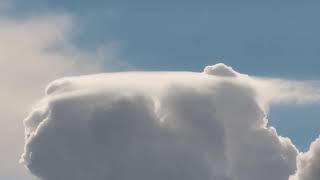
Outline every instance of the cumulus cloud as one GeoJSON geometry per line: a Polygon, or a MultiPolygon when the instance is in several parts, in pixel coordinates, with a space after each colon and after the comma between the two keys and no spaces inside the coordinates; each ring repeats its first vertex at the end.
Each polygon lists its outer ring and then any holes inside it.
{"type": "MultiPolygon", "coordinates": [[[[271,95],[262,93],[265,82],[236,72],[231,68],[221,64],[206,67],[203,73],[185,72],[131,72],[99,74],[95,75],[67,77],[54,81],[47,86],[45,98],[43,97],[24,121],[25,129],[25,148],[21,160],[28,170],[38,177],[44,180],[65,180],[69,179],[86,180],[124,179],[139,180],[143,179],[228,180],[286,180],[297,171],[296,159],[298,155],[298,174],[305,169],[297,150],[289,138],[285,138],[278,135],[276,129],[267,126],[265,102],[270,102],[271,95]]],[[[281,88],[287,85],[273,86],[267,86],[282,93],[281,88]]],[[[302,94],[299,92],[288,99],[293,99],[302,94]]]]}
{"type": "Polygon", "coordinates": [[[310,149],[309,151],[304,153],[300,153],[297,158],[298,164],[298,170],[296,174],[289,178],[291,179],[288,180],[318,180],[320,177],[320,138],[318,138],[311,144],[310,149]]]}
{"type": "Polygon", "coordinates": [[[237,76],[238,73],[231,68],[232,67],[226,66],[226,65],[222,63],[220,63],[210,66],[206,66],[204,69],[204,73],[207,74],[221,76],[229,77],[233,77],[237,76]]]}

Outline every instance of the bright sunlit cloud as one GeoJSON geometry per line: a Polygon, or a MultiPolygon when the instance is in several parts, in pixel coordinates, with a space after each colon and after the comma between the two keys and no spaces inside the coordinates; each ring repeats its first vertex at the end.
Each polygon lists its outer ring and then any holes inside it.
{"type": "MultiPolygon", "coordinates": [[[[317,74],[318,41],[316,37],[319,27],[314,23],[318,10],[316,4],[309,3],[309,7],[297,3],[293,9],[265,8],[264,4],[250,8],[252,3],[232,5],[232,11],[223,3],[206,5],[208,9],[192,3],[178,10],[170,3],[144,5],[139,3],[132,3],[129,8],[123,3],[104,2],[93,5],[89,2],[65,1],[31,1],[1,0],[0,5],[0,79],[1,83],[0,138],[0,179],[11,180],[21,179],[28,180],[138,180],[313,180],[320,180],[320,138],[315,139],[306,152],[301,152],[289,137],[282,137],[268,120],[269,108],[275,105],[296,105],[301,106],[320,103],[320,81],[310,81],[263,77],[244,74],[265,74],[266,70],[268,75],[304,73],[317,74]],[[148,72],[144,71],[109,73],[113,71],[133,69],[122,57],[136,65],[152,69],[191,69],[198,72],[148,72]],[[222,63],[206,66],[202,72],[197,70],[198,64],[206,64],[217,56],[233,65],[235,69],[222,63]],[[301,5],[307,12],[305,16],[297,15],[296,11],[301,5]],[[301,59],[305,60],[305,70],[301,70],[301,59]],[[265,61],[260,65],[255,64],[259,60],[265,61]],[[123,44],[127,51],[121,52],[123,44]],[[246,70],[237,73],[237,68],[246,70]],[[263,22],[257,21],[266,18],[263,22]]],[[[288,118],[284,125],[301,126],[293,124],[297,119],[288,118]]],[[[304,117],[302,123],[308,124],[304,117]]]]}
{"type": "MultiPolygon", "coordinates": [[[[66,179],[76,179],[81,180],[94,179],[98,180],[109,179],[155,179],[244,180],[285,180],[291,177],[300,180],[313,180],[319,178],[313,169],[319,169],[319,164],[313,154],[319,153],[318,143],[313,143],[309,152],[305,154],[300,154],[290,139],[279,136],[275,128],[267,126],[266,106],[270,103],[297,101],[309,103],[311,94],[305,94],[306,87],[302,84],[284,80],[260,79],[238,73],[223,64],[205,67],[204,73],[186,72],[137,72],[111,73],[86,76],[77,76],[59,79],[49,84],[46,89],[46,95],[33,110],[25,120],[25,150],[22,156],[21,161],[33,174],[44,180],[66,179]],[[282,98],[287,93],[291,94],[282,98]]],[[[316,90],[314,96],[319,95],[316,90]]]]}

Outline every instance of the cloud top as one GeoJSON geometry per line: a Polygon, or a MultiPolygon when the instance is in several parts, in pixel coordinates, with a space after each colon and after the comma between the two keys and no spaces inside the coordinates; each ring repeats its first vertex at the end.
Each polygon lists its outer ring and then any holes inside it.
{"type": "Polygon", "coordinates": [[[207,66],[205,67],[203,72],[206,74],[219,76],[226,77],[236,77],[238,73],[231,68],[231,67],[226,65],[222,63],[219,63],[211,66],[207,66]]]}

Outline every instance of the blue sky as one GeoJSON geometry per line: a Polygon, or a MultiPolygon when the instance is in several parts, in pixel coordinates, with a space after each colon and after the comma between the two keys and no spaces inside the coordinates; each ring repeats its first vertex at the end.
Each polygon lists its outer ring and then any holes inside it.
{"type": "MultiPolygon", "coordinates": [[[[143,70],[178,70],[201,71],[205,65],[222,62],[231,66],[236,70],[240,72],[258,76],[279,77],[293,79],[319,79],[320,55],[320,26],[318,22],[320,15],[320,1],[312,0],[300,1],[296,0],[268,1],[260,1],[246,0],[242,1],[230,0],[203,1],[196,3],[192,1],[119,1],[112,0],[108,1],[44,0],[14,0],[10,8],[3,12],[5,16],[21,18],[29,16],[40,16],[44,13],[66,13],[73,16],[76,26],[72,33],[72,41],[77,47],[87,50],[94,49],[101,45],[112,42],[118,45],[117,51],[121,59],[133,67],[143,70]]],[[[320,105],[291,105],[271,107],[269,116],[270,124],[276,127],[280,134],[291,137],[300,150],[306,150],[310,142],[317,137],[320,131],[319,114],[320,105]]]]}
{"type": "Polygon", "coordinates": [[[8,14],[19,16],[39,14],[46,12],[66,12],[74,15],[79,29],[74,34],[74,43],[83,48],[93,48],[106,42],[114,41],[120,44],[121,56],[129,63],[136,67],[148,70],[186,70],[197,71],[205,65],[222,61],[238,70],[249,74],[313,79],[319,76],[320,36],[320,26],[318,22],[320,2],[316,1],[290,1],[286,0],[280,1],[255,1],[247,0],[239,2],[231,0],[227,1],[202,1],[198,3],[191,1],[159,1],[155,2],[147,1],[78,1],[72,0],[68,1],[54,0],[45,1],[35,0],[28,1],[16,0],[15,5],[8,14]]]}

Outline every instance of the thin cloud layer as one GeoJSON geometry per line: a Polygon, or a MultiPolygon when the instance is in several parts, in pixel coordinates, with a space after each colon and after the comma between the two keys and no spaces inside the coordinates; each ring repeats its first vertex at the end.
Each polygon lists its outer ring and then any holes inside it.
{"type": "MultiPolygon", "coordinates": [[[[72,179],[85,180],[126,179],[137,180],[149,179],[222,180],[286,180],[297,171],[298,180],[314,180],[305,178],[306,167],[301,161],[302,157],[289,138],[280,137],[274,128],[267,126],[266,109],[266,102],[270,102],[270,96],[264,99],[261,86],[267,84],[237,72],[222,64],[205,68],[204,73],[180,72],[148,72],[114,73],[62,78],[50,83],[46,89],[46,95],[38,104],[24,121],[25,129],[25,149],[20,161],[35,175],[44,180],[67,180],[72,179]],[[298,172],[296,160],[298,156],[298,172]]],[[[307,161],[316,166],[318,161],[312,154],[307,161]]],[[[267,85],[269,88],[283,87],[267,85]]],[[[296,93],[292,98],[303,93],[296,93]]]]}

